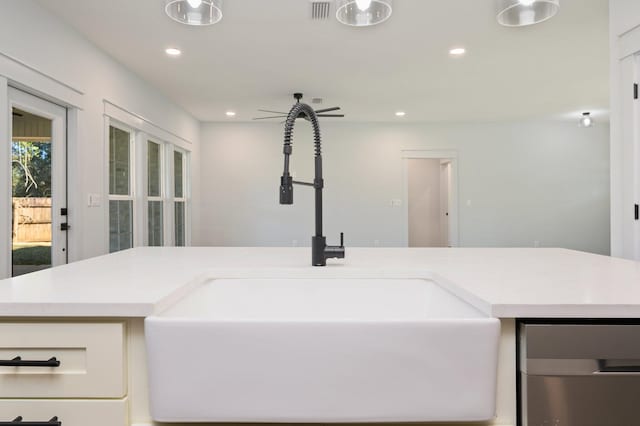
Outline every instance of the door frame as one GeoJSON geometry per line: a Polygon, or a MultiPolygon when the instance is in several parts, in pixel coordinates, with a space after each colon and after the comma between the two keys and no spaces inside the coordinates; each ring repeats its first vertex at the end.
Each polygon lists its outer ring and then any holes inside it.
{"type": "MultiPolygon", "coordinates": [[[[76,261],[93,254],[80,250],[85,239],[80,232],[74,232],[75,229],[82,229],[85,183],[81,178],[81,161],[83,148],[78,142],[83,128],[80,124],[81,117],[86,110],[87,102],[84,90],[66,80],[66,77],[61,78],[44,70],[34,68],[15,57],[0,54],[0,132],[6,142],[11,140],[11,131],[9,127],[8,94],[9,87],[13,87],[67,108],[67,192],[69,221],[73,226],[67,238],[68,244],[67,251],[69,261],[76,261]]],[[[11,199],[11,166],[10,161],[11,145],[5,143],[0,148],[0,211],[7,211],[6,202],[11,199]]],[[[11,276],[11,255],[4,242],[11,227],[11,216],[0,214],[0,279],[11,276]]]]}
{"type": "MultiPolygon", "coordinates": [[[[62,216],[61,209],[68,207],[67,190],[68,173],[67,168],[67,108],[24,91],[13,87],[8,87],[7,95],[8,103],[7,113],[9,117],[15,107],[30,113],[50,119],[52,128],[52,160],[51,169],[52,209],[51,266],[59,266],[68,262],[68,232],[61,230],[61,223],[68,223],[68,216],[62,216]]],[[[11,238],[8,238],[8,272],[9,276],[12,267],[11,254],[11,238]]],[[[12,121],[8,117],[9,141],[11,141],[13,136],[12,121]]],[[[11,179],[9,179],[9,200],[11,197],[11,179]]],[[[10,161],[11,155],[10,150],[11,144],[8,144],[9,148],[8,158],[5,159],[10,161]]],[[[11,220],[11,214],[9,214],[9,223],[11,220]]]]}
{"type": "Polygon", "coordinates": [[[450,206],[449,213],[449,241],[451,247],[459,247],[459,217],[458,188],[458,152],[455,150],[402,150],[401,152],[403,175],[403,192],[404,196],[402,224],[403,230],[403,246],[408,247],[408,235],[409,231],[408,214],[408,206],[409,202],[408,195],[408,159],[436,159],[449,161],[451,165],[451,172],[449,202],[450,206]]]}

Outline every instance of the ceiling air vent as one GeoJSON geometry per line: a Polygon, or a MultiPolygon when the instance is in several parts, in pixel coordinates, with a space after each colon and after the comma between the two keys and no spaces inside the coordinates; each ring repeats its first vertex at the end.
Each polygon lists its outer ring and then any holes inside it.
{"type": "Polygon", "coordinates": [[[329,19],[331,2],[327,1],[311,1],[311,15],[312,19],[317,20],[324,20],[329,19]]]}

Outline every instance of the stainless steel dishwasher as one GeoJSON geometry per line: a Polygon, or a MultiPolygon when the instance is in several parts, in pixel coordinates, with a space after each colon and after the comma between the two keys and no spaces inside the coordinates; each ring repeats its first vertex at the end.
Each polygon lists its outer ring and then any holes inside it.
{"type": "Polygon", "coordinates": [[[519,425],[524,426],[629,426],[640,425],[640,323],[611,322],[549,323],[523,321],[518,323],[519,331],[518,348],[519,358],[519,425]]]}

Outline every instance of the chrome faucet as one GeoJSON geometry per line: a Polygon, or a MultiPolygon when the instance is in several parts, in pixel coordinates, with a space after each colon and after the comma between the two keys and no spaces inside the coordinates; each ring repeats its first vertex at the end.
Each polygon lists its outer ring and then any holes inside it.
{"type": "Polygon", "coordinates": [[[300,101],[302,95],[296,94],[297,103],[291,109],[285,121],[284,140],[284,169],[280,185],[280,204],[293,205],[293,184],[313,187],[315,191],[315,234],[312,238],[312,266],[326,266],[327,258],[344,258],[345,253],[343,233],[340,234],[340,246],[328,246],[322,230],[323,225],[322,212],[322,192],[324,184],[322,173],[321,138],[318,120],[316,113],[310,106],[300,101]],[[292,140],[294,124],[297,118],[304,118],[312,123],[314,136],[315,177],[313,183],[293,180],[289,172],[289,164],[292,151],[292,140]]]}

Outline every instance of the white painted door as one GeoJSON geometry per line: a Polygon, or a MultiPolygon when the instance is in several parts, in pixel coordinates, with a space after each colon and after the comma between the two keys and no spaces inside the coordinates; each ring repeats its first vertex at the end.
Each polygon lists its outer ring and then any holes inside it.
{"type": "MultiPolygon", "coordinates": [[[[632,258],[636,260],[640,260],[640,88],[634,88],[633,105],[633,120],[634,124],[633,135],[633,145],[631,149],[632,156],[633,184],[632,182],[633,194],[633,199],[632,201],[634,209],[633,214],[633,223],[632,227],[633,237],[633,254],[632,258]]],[[[634,55],[634,67],[635,73],[634,84],[640,84],[640,52],[634,55]]]]}
{"type": "Polygon", "coordinates": [[[408,211],[409,233],[408,237],[409,247],[440,247],[444,246],[442,239],[441,178],[441,167],[439,159],[420,159],[407,159],[408,169],[408,211]]]}
{"type": "Polygon", "coordinates": [[[9,109],[9,143],[10,157],[4,160],[11,162],[11,181],[10,200],[6,204],[10,211],[6,212],[11,218],[10,241],[4,242],[3,255],[11,257],[8,263],[10,270],[0,271],[1,276],[14,276],[66,263],[67,259],[67,199],[66,108],[47,101],[14,88],[8,88],[9,109]]]}

